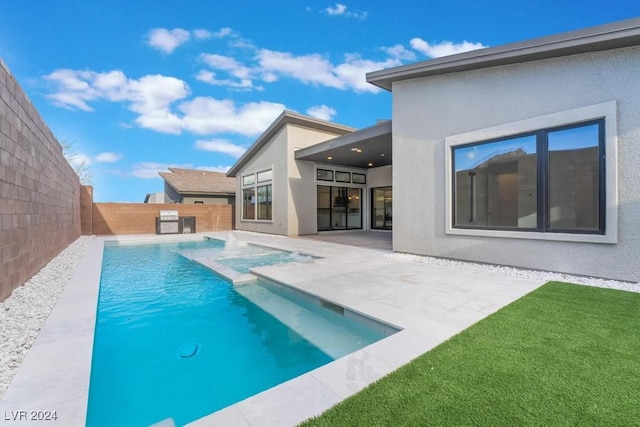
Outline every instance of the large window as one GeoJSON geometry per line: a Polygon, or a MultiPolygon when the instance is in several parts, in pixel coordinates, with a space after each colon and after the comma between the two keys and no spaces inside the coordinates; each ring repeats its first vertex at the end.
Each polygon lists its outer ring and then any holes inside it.
{"type": "Polygon", "coordinates": [[[242,180],[243,184],[242,217],[243,220],[272,220],[272,181],[273,171],[270,169],[247,175],[243,175],[242,180]]]}
{"type": "Polygon", "coordinates": [[[595,234],[605,234],[605,182],[604,119],[562,127],[544,129],[520,135],[452,147],[453,175],[453,228],[464,228],[595,234]]]}

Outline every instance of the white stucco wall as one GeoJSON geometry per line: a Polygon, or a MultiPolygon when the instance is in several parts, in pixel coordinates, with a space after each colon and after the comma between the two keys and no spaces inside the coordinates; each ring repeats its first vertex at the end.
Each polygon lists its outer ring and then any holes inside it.
{"type": "Polygon", "coordinates": [[[369,189],[381,187],[385,187],[392,186],[393,168],[392,164],[387,166],[385,166],[368,169],[367,186],[368,184],[369,189]]]}
{"type": "Polygon", "coordinates": [[[640,84],[637,77],[640,66],[640,47],[603,52],[398,82],[393,84],[393,124],[394,250],[404,252],[615,278],[640,282],[640,189],[640,84]],[[446,180],[450,179],[445,172],[445,138],[461,134],[604,103],[615,100],[617,119],[617,177],[607,171],[607,180],[617,180],[617,243],[590,243],[446,234],[446,180]]]}
{"type": "Polygon", "coordinates": [[[336,134],[329,133],[293,125],[288,125],[288,132],[289,154],[288,161],[289,196],[288,201],[288,228],[290,236],[313,234],[317,232],[317,212],[316,207],[317,199],[315,179],[315,164],[307,161],[296,161],[294,157],[294,151],[304,148],[335,138],[336,134]]]}
{"type": "Polygon", "coordinates": [[[237,188],[236,199],[236,229],[274,234],[286,234],[287,228],[286,224],[287,182],[287,171],[285,159],[287,154],[286,127],[283,127],[271,140],[266,143],[258,153],[251,158],[237,174],[236,181],[237,188]],[[272,221],[242,220],[243,203],[242,192],[242,175],[273,168],[272,221]]]}
{"type": "Polygon", "coordinates": [[[294,155],[295,151],[336,137],[337,134],[326,132],[291,124],[287,124],[255,154],[242,168],[237,174],[236,183],[236,229],[241,230],[295,236],[303,234],[311,234],[316,232],[316,212],[315,207],[316,199],[314,163],[295,160],[294,155]],[[272,221],[242,220],[242,176],[247,174],[264,170],[273,169],[272,221]]]}

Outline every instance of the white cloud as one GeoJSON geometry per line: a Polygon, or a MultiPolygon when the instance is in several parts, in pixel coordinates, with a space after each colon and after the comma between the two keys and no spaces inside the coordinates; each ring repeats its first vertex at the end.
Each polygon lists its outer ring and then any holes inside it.
{"type": "Polygon", "coordinates": [[[148,35],[148,42],[150,46],[163,52],[169,54],[173,52],[176,48],[190,39],[190,35],[189,31],[179,28],[171,30],[163,28],[155,28],[150,31],[148,35]]]}
{"type": "Polygon", "coordinates": [[[132,80],[130,83],[130,95],[128,100],[131,101],[130,109],[139,114],[135,121],[139,126],[167,133],[179,134],[182,128],[180,118],[172,112],[170,107],[175,101],[186,98],[189,95],[190,91],[186,83],[180,79],[158,75],[147,75],[138,80],[132,80]]]}
{"type": "Polygon", "coordinates": [[[209,97],[198,97],[180,105],[179,109],[184,115],[182,120],[184,129],[197,134],[236,133],[248,136],[258,135],[267,128],[280,113],[285,109],[284,105],[265,101],[249,103],[238,107],[233,100],[219,100],[209,97]]]}
{"type": "Polygon", "coordinates": [[[46,76],[45,79],[52,82],[58,86],[64,88],[64,90],[46,96],[53,101],[55,105],[61,106],[70,109],[79,109],[85,111],[94,111],[86,102],[94,100],[100,96],[87,80],[91,80],[95,73],[87,71],[64,69],[59,69],[46,76]]]}
{"type": "Polygon", "coordinates": [[[465,52],[488,47],[480,43],[476,43],[465,41],[458,43],[447,41],[443,41],[436,44],[431,44],[420,38],[412,38],[410,42],[411,47],[429,57],[436,58],[465,52]]]}
{"type": "Polygon", "coordinates": [[[385,47],[381,49],[391,57],[400,60],[408,60],[412,61],[416,59],[416,56],[414,52],[407,49],[401,44],[397,44],[391,47],[385,47]]]}
{"type": "Polygon", "coordinates": [[[240,63],[235,58],[214,54],[202,54],[201,58],[210,68],[227,71],[238,78],[248,78],[251,74],[251,70],[247,67],[240,63]]]}
{"type": "Polygon", "coordinates": [[[261,67],[265,72],[273,76],[277,74],[292,77],[305,83],[319,84],[323,86],[338,88],[343,88],[344,84],[332,73],[333,67],[329,60],[318,54],[312,54],[299,56],[295,56],[291,53],[274,51],[266,49],[261,49],[258,53],[258,60],[261,67]]]}
{"type": "Polygon", "coordinates": [[[252,79],[230,80],[232,79],[218,79],[215,73],[211,71],[205,70],[200,70],[196,76],[196,79],[205,83],[215,86],[223,86],[231,88],[247,90],[253,89],[260,90],[264,89],[261,87],[254,87],[252,79]]]}
{"type": "Polygon", "coordinates": [[[336,3],[335,6],[330,6],[322,10],[329,15],[334,16],[342,16],[350,18],[363,19],[367,18],[369,12],[359,11],[352,11],[347,9],[349,8],[345,5],[340,3],[336,3]]]}
{"type": "Polygon", "coordinates": [[[339,65],[335,69],[335,74],[349,87],[354,89],[359,92],[378,92],[378,88],[366,82],[366,73],[402,64],[399,60],[391,58],[384,61],[378,62],[363,59],[353,55],[347,55],[345,62],[339,65]]]}
{"type": "Polygon", "coordinates": [[[218,31],[214,33],[213,32],[213,36],[217,38],[223,38],[234,34],[233,30],[232,29],[228,27],[223,27],[225,28],[222,28],[218,31]]]}
{"type": "Polygon", "coordinates": [[[287,52],[281,52],[265,49],[261,49],[258,53],[258,59],[262,72],[263,80],[271,82],[276,80],[280,76],[290,77],[307,84],[312,84],[344,90],[352,89],[358,92],[378,92],[380,89],[366,82],[366,74],[365,73],[402,64],[398,58],[390,58],[379,62],[363,59],[356,55],[345,55],[344,62],[336,66],[320,54],[313,54],[297,56],[287,52]]]}
{"type": "Polygon", "coordinates": [[[58,70],[45,77],[56,85],[56,92],[48,96],[57,105],[72,109],[93,110],[87,102],[99,99],[126,103],[129,110],[137,114],[134,122],[140,127],[166,133],[179,134],[184,130],[198,134],[212,134],[224,132],[253,136],[262,132],[286,107],[282,104],[267,102],[254,102],[239,106],[233,100],[220,100],[209,97],[199,97],[175,105],[189,96],[190,90],[185,82],[177,78],[158,75],[146,75],[137,80],[128,78],[118,71],[102,73],[68,70],[58,70]]]}
{"type": "Polygon", "coordinates": [[[326,105],[319,105],[311,107],[307,110],[307,115],[323,120],[330,121],[336,116],[337,112],[336,110],[326,105]]]}
{"type": "Polygon", "coordinates": [[[113,163],[119,161],[122,157],[122,155],[117,153],[109,152],[103,152],[99,154],[93,159],[97,162],[102,163],[113,163]]]}
{"type": "Polygon", "coordinates": [[[346,13],[347,7],[346,5],[342,4],[336,3],[335,7],[329,7],[324,10],[330,15],[342,15],[346,13]]]}
{"type": "Polygon", "coordinates": [[[119,70],[102,73],[80,70],[64,70],[55,71],[44,78],[56,85],[56,92],[47,96],[57,105],[70,109],[93,110],[86,102],[102,99],[114,102],[126,102],[130,110],[138,114],[135,121],[139,126],[163,132],[178,134],[181,130],[180,119],[171,112],[171,106],[174,102],[186,98],[190,92],[188,85],[180,79],[159,75],[147,75],[137,80],[128,78],[119,70]]]}
{"type": "Polygon", "coordinates": [[[233,34],[233,30],[231,28],[225,27],[216,32],[212,32],[208,30],[204,29],[197,29],[192,31],[194,38],[198,40],[204,40],[214,38],[220,39],[228,36],[233,34]]]}
{"type": "Polygon", "coordinates": [[[130,174],[135,177],[145,179],[149,179],[162,178],[157,174],[160,172],[167,172],[169,167],[189,169],[194,167],[190,164],[173,164],[150,162],[142,162],[134,165],[130,174]]]}
{"type": "Polygon", "coordinates": [[[192,33],[195,39],[200,40],[204,40],[209,39],[213,37],[213,33],[205,29],[197,29],[192,31],[192,33]]]}
{"type": "Polygon", "coordinates": [[[239,62],[234,57],[203,53],[200,57],[201,60],[214,70],[221,71],[233,78],[218,78],[216,72],[208,70],[200,70],[196,77],[197,80],[216,86],[224,86],[230,88],[242,90],[263,90],[263,86],[254,86],[253,76],[258,72],[250,68],[239,62]]]}
{"type": "Polygon", "coordinates": [[[222,139],[214,139],[210,140],[197,140],[194,146],[196,149],[204,151],[217,152],[229,155],[230,156],[238,158],[246,151],[246,148],[232,143],[226,140],[222,139]]]}

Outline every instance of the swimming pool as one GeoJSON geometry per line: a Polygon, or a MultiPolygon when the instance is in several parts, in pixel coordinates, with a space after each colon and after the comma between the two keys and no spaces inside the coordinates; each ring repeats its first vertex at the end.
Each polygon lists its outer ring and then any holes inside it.
{"type": "Polygon", "coordinates": [[[341,308],[276,284],[262,281],[235,286],[180,253],[196,250],[222,250],[223,243],[218,241],[193,241],[161,244],[105,246],[92,364],[87,420],[87,426],[120,425],[146,425],[170,418],[178,425],[182,425],[323,365],[380,339],[392,332],[389,328],[361,321],[341,308]]]}

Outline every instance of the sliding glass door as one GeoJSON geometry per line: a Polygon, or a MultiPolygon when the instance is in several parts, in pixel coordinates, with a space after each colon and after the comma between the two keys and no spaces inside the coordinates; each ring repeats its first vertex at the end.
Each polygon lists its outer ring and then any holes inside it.
{"type": "Polygon", "coordinates": [[[358,188],[323,186],[317,186],[317,228],[319,231],[357,229],[362,229],[362,190],[358,188]]]}
{"type": "Polygon", "coordinates": [[[372,188],[372,223],[371,225],[372,229],[381,229],[392,230],[392,187],[372,188]]]}

